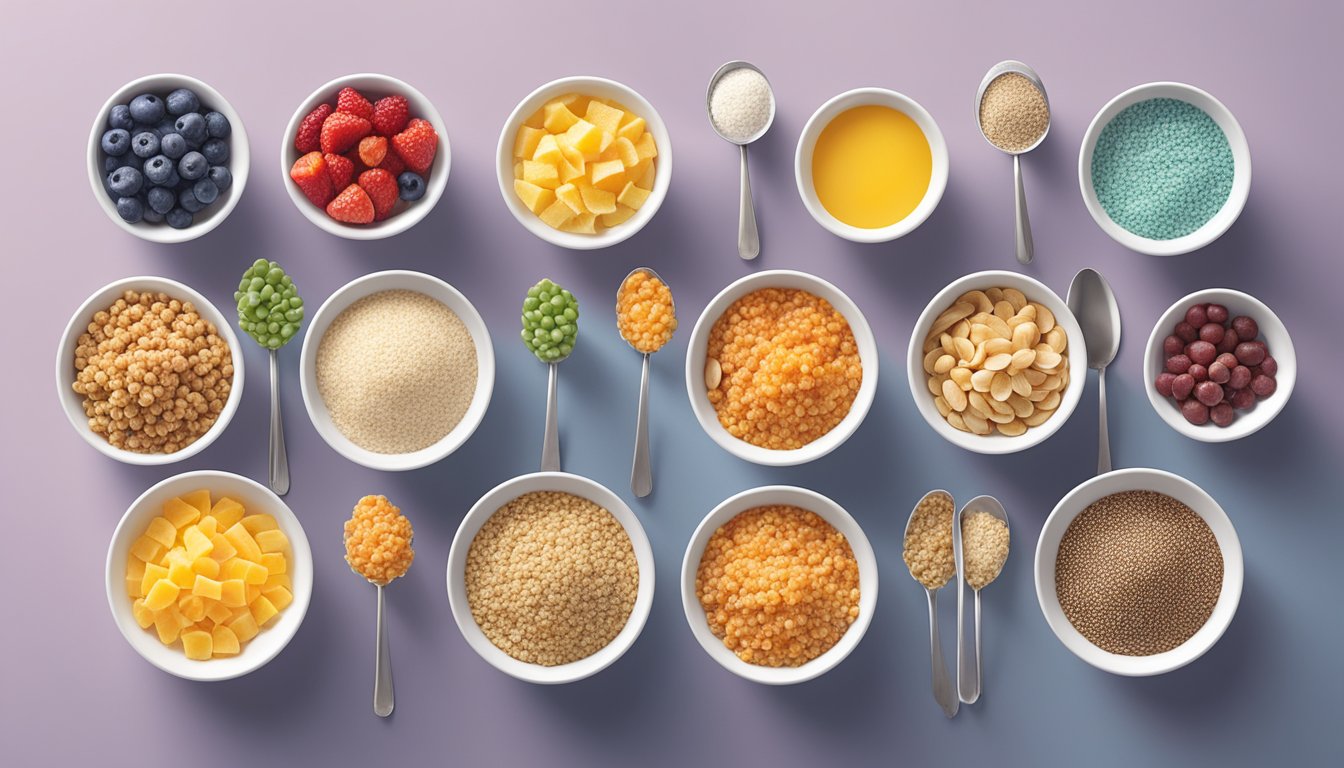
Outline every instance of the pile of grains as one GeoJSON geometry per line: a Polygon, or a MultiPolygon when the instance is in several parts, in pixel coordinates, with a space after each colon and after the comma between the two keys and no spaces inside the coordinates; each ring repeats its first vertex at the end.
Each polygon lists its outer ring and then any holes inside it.
{"type": "Polygon", "coordinates": [[[413,531],[409,520],[382,495],[362,497],[353,510],[352,518],[344,523],[344,536],[347,562],[353,571],[373,583],[384,586],[406,573],[415,558],[412,547],[413,531]]]}
{"type": "Polygon", "coordinates": [[[477,381],[477,353],[469,330],[451,309],[429,296],[409,290],[393,290],[376,293],[356,301],[333,320],[319,343],[316,365],[317,387],[337,429],[355,444],[376,454],[406,454],[429,447],[447,435],[462,419],[474,397],[477,381]]]}
{"type": "Polygon", "coordinates": [[[617,312],[618,325],[621,336],[637,350],[646,354],[656,352],[671,339],[677,327],[673,301],[670,289],[660,278],[644,270],[636,270],[627,277],[618,291],[617,312]]]}
{"type": "Polygon", "coordinates": [[[1092,183],[1100,205],[1114,222],[1135,235],[1157,240],[1175,239],[1197,230],[1217,214],[1229,197],[1234,174],[1234,160],[1228,140],[1219,125],[1200,108],[1178,99],[1160,98],[1139,102],[1122,110],[1100,132],[1091,162],[1092,183]]]}
{"type": "Polygon", "coordinates": [[[231,350],[214,325],[200,316],[191,302],[182,301],[161,293],[144,293],[128,290],[106,310],[97,311],[77,341],[73,362],[76,372],[72,390],[84,398],[82,403],[90,429],[116,448],[138,453],[174,453],[192,444],[215,424],[228,399],[233,376],[231,350]]]}
{"type": "Polygon", "coordinates": [[[964,516],[961,522],[964,574],[967,584],[977,590],[986,586],[997,578],[1009,554],[1009,528],[1004,521],[985,511],[976,511],[964,516]]]}
{"type": "Polygon", "coordinates": [[[1213,533],[1205,521],[1187,506],[1166,495],[1151,491],[1128,491],[1107,496],[1091,504],[1073,520],[1061,539],[1055,566],[1056,590],[1060,604],[1069,621],[1086,639],[1107,652],[1131,656],[1145,656],[1166,652],[1183,644],[1206,623],[1220,595],[1223,578],[1223,556],[1213,533]]]}
{"type": "Polygon", "coordinates": [[[1006,152],[1015,153],[1024,151],[1037,143],[1049,128],[1050,112],[1044,95],[1029,78],[1015,72],[1009,72],[996,77],[983,92],[979,107],[979,121],[982,132],[993,145],[1006,152]]]}
{"type": "Polygon", "coordinates": [[[468,551],[465,573],[466,596],[474,619],[485,635],[495,646],[517,660],[549,667],[585,659],[608,645],[624,628],[633,609],[639,587],[639,570],[631,540],[619,522],[605,509],[587,499],[566,493],[545,491],[523,494],[497,510],[476,534],[468,551]]]}
{"type": "Polygon", "coordinates": [[[768,82],[761,73],[750,67],[738,67],[722,75],[714,85],[710,98],[709,110],[711,120],[715,128],[729,140],[738,143],[749,141],[766,128],[771,119],[773,108],[773,95],[768,82]]]}
{"type": "Polygon", "coordinates": [[[935,492],[928,495],[918,504],[906,529],[903,548],[903,558],[912,576],[926,588],[939,589],[951,579],[956,570],[952,538],[953,517],[955,509],[952,497],[944,492],[935,492]]]}
{"type": "Polygon", "coordinates": [[[825,435],[845,418],[860,388],[864,375],[854,335],[843,315],[822,298],[800,289],[765,288],[749,294],[734,302],[714,324],[707,344],[706,393],[723,427],[734,436],[756,446],[776,450],[797,449],[825,435]]]}
{"type": "Polygon", "coordinates": [[[792,506],[774,505],[745,510],[717,530],[708,541],[697,570],[695,588],[711,632],[746,663],[772,667],[797,667],[823,654],[841,638],[859,614],[859,571],[851,547],[843,535],[813,512],[792,506]]]}

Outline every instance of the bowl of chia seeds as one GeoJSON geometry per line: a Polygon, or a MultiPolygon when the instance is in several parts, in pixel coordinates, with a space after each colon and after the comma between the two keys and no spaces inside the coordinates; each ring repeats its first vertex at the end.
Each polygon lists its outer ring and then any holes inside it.
{"type": "Polygon", "coordinates": [[[1250,155],[1246,137],[1231,111],[1213,96],[1194,86],[1173,82],[1156,82],[1133,87],[1112,99],[1095,115],[1084,136],[1079,155],[1079,180],[1082,197],[1091,216],[1106,234],[1129,249],[1152,255],[1174,255],[1197,250],[1219,238],[1238,218],[1248,197],[1251,174],[1250,155]]]}

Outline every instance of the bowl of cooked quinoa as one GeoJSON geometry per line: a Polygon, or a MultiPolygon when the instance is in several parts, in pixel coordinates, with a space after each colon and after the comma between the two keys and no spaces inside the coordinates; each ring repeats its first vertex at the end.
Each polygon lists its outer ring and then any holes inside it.
{"type": "Polygon", "coordinates": [[[783,685],[804,682],[827,672],[850,654],[865,634],[877,604],[878,572],[873,550],[861,528],[843,507],[827,497],[810,490],[789,486],[766,486],[741,492],[719,504],[700,523],[689,542],[682,564],[682,604],[691,631],[708,655],[729,671],[760,684],[783,685]]]}
{"type": "Polygon", "coordinates": [[[853,301],[834,285],[813,275],[789,269],[755,273],[730,284],[707,305],[690,334],[686,362],[686,385],[692,409],[705,432],[722,448],[744,460],[768,466],[791,466],[822,458],[845,442],[864,420],[877,391],[878,351],[869,324],[853,301]]]}
{"type": "Polygon", "coordinates": [[[447,590],[453,616],[466,641],[490,666],[521,680],[545,685],[573,682],[597,673],[619,659],[637,639],[647,619],[655,590],[653,552],[640,522],[618,495],[590,479],[562,472],[539,472],[507,480],[484,495],[464,517],[452,542],[447,567],[447,590]]]}

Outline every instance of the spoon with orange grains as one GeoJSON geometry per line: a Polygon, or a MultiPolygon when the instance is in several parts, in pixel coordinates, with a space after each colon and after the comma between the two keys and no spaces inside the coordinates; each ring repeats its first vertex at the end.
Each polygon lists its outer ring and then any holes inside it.
{"type": "Polygon", "coordinates": [[[648,405],[650,369],[650,355],[662,348],[672,337],[677,327],[674,302],[670,289],[657,273],[647,267],[640,267],[630,272],[623,280],[618,290],[616,310],[618,330],[622,338],[643,357],[643,362],[636,430],[636,446],[632,464],[631,487],[636,497],[647,497],[652,491],[652,472],[649,442],[648,405]]]}
{"type": "Polygon", "coordinates": [[[380,717],[388,717],[395,707],[388,637],[385,619],[384,587],[407,572],[414,558],[412,546],[413,531],[409,520],[382,495],[363,497],[354,508],[352,516],[344,525],[344,539],[347,561],[353,572],[377,586],[377,630],[374,696],[374,713],[380,717]]]}

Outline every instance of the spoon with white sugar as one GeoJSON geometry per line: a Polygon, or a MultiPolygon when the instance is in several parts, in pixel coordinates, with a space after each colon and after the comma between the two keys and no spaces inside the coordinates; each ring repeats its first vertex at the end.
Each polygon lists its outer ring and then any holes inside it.
{"type": "Polygon", "coordinates": [[[760,244],[751,191],[748,165],[747,146],[759,139],[767,132],[773,121],[775,113],[775,101],[769,82],[758,68],[748,62],[737,60],[722,65],[712,76],[707,90],[706,105],[711,124],[720,137],[740,147],[741,167],[741,185],[738,248],[740,257],[745,260],[755,259],[760,253],[760,244]]]}

